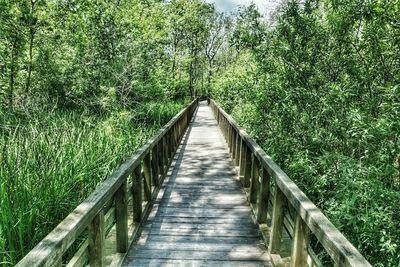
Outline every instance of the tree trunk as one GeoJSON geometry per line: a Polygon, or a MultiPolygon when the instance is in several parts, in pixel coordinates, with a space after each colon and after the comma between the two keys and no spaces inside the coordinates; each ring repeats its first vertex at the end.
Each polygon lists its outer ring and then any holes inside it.
{"type": "Polygon", "coordinates": [[[17,55],[17,51],[18,47],[17,46],[18,40],[16,36],[15,37],[12,46],[11,53],[11,57],[10,76],[9,84],[8,101],[9,107],[12,108],[13,106],[14,91],[15,77],[16,76],[15,69],[15,59],[17,55]]]}
{"type": "Polygon", "coordinates": [[[26,82],[26,93],[28,93],[30,92],[31,80],[32,68],[32,64],[33,58],[32,60],[33,54],[33,49],[34,37],[35,33],[34,32],[33,25],[30,25],[31,29],[30,30],[29,49],[29,55],[28,68],[28,72],[26,82]]]}

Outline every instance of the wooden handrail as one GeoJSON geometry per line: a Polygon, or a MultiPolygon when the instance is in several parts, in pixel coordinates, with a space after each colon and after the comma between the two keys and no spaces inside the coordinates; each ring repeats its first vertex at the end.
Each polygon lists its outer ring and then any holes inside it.
{"type": "Polygon", "coordinates": [[[85,200],[23,258],[16,266],[61,266],[63,255],[85,229],[88,229],[88,261],[91,266],[104,266],[104,255],[105,217],[107,203],[115,200],[116,252],[121,253],[126,253],[128,248],[128,192],[133,191],[133,211],[134,221],[141,222],[143,215],[143,205],[145,199],[148,207],[155,197],[153,193],[161,183],[177,149],[198,105],[198,98],[182,110],[172,119],[152,138],[129,159],[121,165],[85,200]],[[132,175],[132,190],[127,190],[129,175],[132,175]],[[145,197],[143,201],[142,194],[142,184],[144,184],[145,197]]]}
{"type": "Polygon", "coordinates": [[[240,126],[236,123],[234,119],[221,108],[215,101],[211,99],[211,106],[222,132],[226,138],[228,146],[232,154],[235,165],[239,167],[239,175],[243,176],[242,180],[245,187],[250,187],[249,199],[250,203],[256,203],[257,219],[259,223],[266,223],[267,217],[267,209],[271,186],[270,179],[274,180],[276,185],[273,203],[272,222],[268,247],[269,251],[272,255],[279,254],[284,221],[284,201],[288,201],[295,211],[292,247],[292,253],[290,260],[290,266],[306,266],[308,257],[309,235],[313,234],[318,240],[331,258],[336,266],[372,266],[360,253],[338,230],[308,198],[288,176],[240,126]]]}

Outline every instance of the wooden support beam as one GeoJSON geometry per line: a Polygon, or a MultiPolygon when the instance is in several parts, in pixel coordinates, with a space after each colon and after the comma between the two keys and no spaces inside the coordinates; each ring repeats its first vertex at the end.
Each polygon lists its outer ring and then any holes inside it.
{"type": "Polygon", "coordinates": [[[150,201],[151,200],[152,184],[152,180],[151,163],[150,152],[144,157],[143,161],[143,165],[144,181],[144,187],[145,199],[146,201],[150,201]]]}
{"type": "Polygon", "coordinates": [[[159,172],[158,151],[158,147],[157,145],[153,147],[151,154],[151,161],[152,175],[153,181],[152,181],[155,186],[158,186],[159,182],[159,172]]]}
{"type": "Polygon", "coordinates": [[[244,176],[245,165],[246,161],[246,153],[247,151],[245,142],[242,138],[240,144],[241,145],[240,154],[240,166],[239,177],[244,176]]]}
{"type": "Polygon", "coordinates": [[[261,172],[260,177],[261,175],[261,180],[258,198],[257,219],[257,221],[261,224],[266,223],[267,221],[267,216],[268,206],[270,191],[270,176],[266,169],[265,168],[261,168],[261,172]]]}
{"type": "Polygon", "coordinates": [[[165,134],[162,140],[163,148],[163,172],[161,173],[165,174],[167,170],[168,162],[168,153],[167,142],[167,138],[165,134]]]}
{"type": "Polygon", "coordinates": [[[236,132],[236,139],[235,144],[236,146],[235,151],[236,149],[235,156],[235,166],[239,166],[240,162],[240,154],[241,142],[241,138],[238,132],[236,132]]]}
{"type": "Polygon", "coordinates": [[[135,222],[140,222],[142,218],[142,183],[141,166],[139,165],[134,171],[132,175],[132,183],[133,203],[133,218],[135,222]]]}
{"type": "Polygon", "coordinates": [[[105,236],[104,221],[104,213],[102,209],[94,218],[91,223],[90,222],[88,226],[89,240],[89,265],[92,267],[100,267],[104,266],[104,240],[105,236]]]}
{"type": "Polygon", "coordinates": [[[250,203],[256,203],[257,201],[257,196],[259,185],[259,170],[260,166],[259,161],[252,153],[252,157],[251,176],[250,191],[249,195],[249,199],[250,203]]]}
{"type": "Polygon", "coordinates": [[[250,185],[251,172],[252,162],[252,152],[250,148],[246,146],[246,152],[244,168],[244,179],[243,181],[244,187],[249,187],[250,185]]]}
{"type": "Polygon", "coordinates": [[[279,187],[275,187],[275,194],[273,204],[272,222],[271,229],[269,246],[269,250],[270,254],[279,254],[281,243],[283,226],[284,212],[283,210],[284,206],[284,200],[285,196],[283,192],[281,191],[279,187]]]}
{"type": "Polygon", "coordinates": [[[293,243],[292,244],[291,267],[306,267],[307,265],[307,261],[308,255],[307,250],[309,239],[309,230],[307,226],[301,217],[301,216],[297,215],[295,220],[294,231],[293,243]]]}
{"type": "Polygon", "coordinates": [[[123,253],[127,252],[128,246],[128,203],[127,186],[127,182],[124,182],[116,192],[115,195],[115,209],[116,231],[116,245],[118,253],[123,253]]]}

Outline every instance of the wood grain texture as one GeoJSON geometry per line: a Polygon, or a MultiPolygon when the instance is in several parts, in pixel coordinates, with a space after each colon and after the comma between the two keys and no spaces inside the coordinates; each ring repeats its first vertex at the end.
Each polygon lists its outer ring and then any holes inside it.
{"type": "MultiPolygon", "coordinates": [[[[266,266],[270,265],[269,257],[257,226],[252,219],[252,215],[239,181],[235,179],[236,175],[229,153],[229,149],[220,131],[209,107],[205,105],[201,105],[185,136],[169,171],[170,175],[163,185],[163,192],[159,194],[147,221],[144,225],[142,234],[138,241],[134,243],[125,259],[123,266],[166,266],[170,265],[179,266],[266,266]]],[[[227,140],[234,141],[232,128],[224,128],[227,140]]]]}

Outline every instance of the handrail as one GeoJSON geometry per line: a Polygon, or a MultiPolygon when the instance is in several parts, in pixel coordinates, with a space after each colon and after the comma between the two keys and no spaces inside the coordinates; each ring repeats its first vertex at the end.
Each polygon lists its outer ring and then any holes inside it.
{"type": "Polygon", "coordinates": [[[360,253],[338,230],[308,198],[287,175],[241,127],[236,123],[234,119],[221,108],[215,101],[211,99],[211,106],[222,131],[226,139],[236,166],[239,166],[240,173],[243,177],[243,185],[250,188],[249,197],[250,202],[257,205],[257,219],[260,224],[267,222],[267,209],[270,192],[270,177],[274,179],[276,185],[273,203],[272,222],[268,249],[272,256],[279,255],[280,250],[284,217],[284,206],[285,200],[289,201],[295,212],[292,248],[292,254],[290,258],[291,266],[307,266],[308,255],[307,251],[310,231],[318,240],[337,266],[372,266],[360,253]]]}
{"type": "Polygon", "coordinates": [[[147,207],[155,196],[151,194],[160,186],[182,138],[198,105],[198,98],[181,111],[163,127],[159,130],[158,134],[152,138],[129,159],[119,167],[85,200],[23,258],[16,266],[61,266],[63,255],[85,229],[89,230],[88,260],[91,266],[104,266],[104,241],[105,231],[104,214],[108,211],[104,208],[110,201],[115,201],[115,207],[116,245],[118,253],[126,253],[128,248],[128,203],[129,197],[127,188],[129,175],[132,175],[132,189],[133,212],[134,222],[140,222],[143,218],[143,207],[142,192],[143,188],[147,207]]]}

